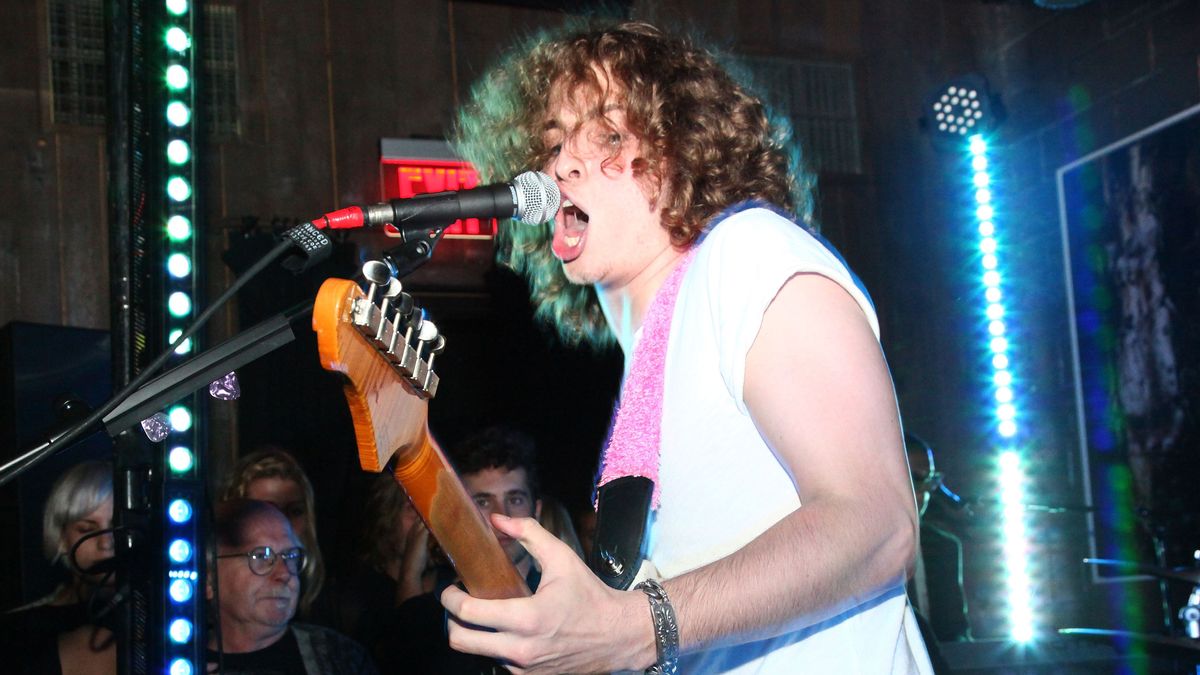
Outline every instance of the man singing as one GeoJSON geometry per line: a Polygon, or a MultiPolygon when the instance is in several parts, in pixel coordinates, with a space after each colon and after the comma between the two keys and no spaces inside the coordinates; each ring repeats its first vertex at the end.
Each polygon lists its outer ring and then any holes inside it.
{"type": "Polygon", "coordinates": [[[488,180],[536,167],[556,179],[565,202],[551,225],[507,229],[501,257],[528,277],[535,305],[570,341],[617,342],[627,358],[621,401],[603,461],[601,484],[633,474],[654,480],[646,561],[634,590],[612,589],[532,519],[492,515],[493,525],[525,546],[542,567],[541,583],[532,599],[481,600],[450,587],[441,598],[453,618],[449,641],[458,650],[498,657],[520,674],[659,669],[691,673],[929,673],[929,663],[903,589],[917,541],[917,519],[894,394],[871,302],[837,254],[812,233],[810,183],[800,170],[785,127],[771,120],[762,102],[733,79],[712,54],[645,24],[630,23],[541,39],[516,52],[481,82],[460,121],[459,148],[488,180]]]}

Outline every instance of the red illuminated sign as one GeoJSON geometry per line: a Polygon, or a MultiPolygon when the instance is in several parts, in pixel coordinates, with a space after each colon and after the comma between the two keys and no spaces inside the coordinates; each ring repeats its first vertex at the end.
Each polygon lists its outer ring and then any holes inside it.
{"type": "MultiPolygon", "coordinates": [[[[384,157],[381,161],[384,199],[408,198],[420,194],[474,188],[478,183],[478,173],[469,163],[459,160],[446,160],[384,157]]],[[[457,221],[446,230],[445,237],[480,238],[494,237],[498,222],[494,219],[483,221],[474,218],[457,221]]]]}

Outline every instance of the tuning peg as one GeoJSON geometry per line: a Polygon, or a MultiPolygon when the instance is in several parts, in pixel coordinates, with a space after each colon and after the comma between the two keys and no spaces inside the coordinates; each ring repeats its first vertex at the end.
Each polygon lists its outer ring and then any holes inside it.
{"type": "MultiPolygon", "coordinates": [[[[413,349],[414,343],[419,347],[420,337],[426,323],[424,319],[424,310],[415,307],[405,321],[404,347],[398,366],[405,377],[413,378],[420,361],[419,352],[413,349]],[[415,332],[417,339],[413,340],[415,332]]],[[[436,327],[434,327],[434,335],[436,335],[436,327]]]]}
{"type": "Polygon", "coordinates": [[[393,277],[391,272],[391,268],[385,262],[377,260],[369,260],[362,266],[362,273],[364,277],[370,284],[366,297],[368,303],[373,303],[377,289],[381,286],[387,285],[393,277]]]}
{"type": "Polygon", "coordinates": [[[440,336],[434,322],[426,320],[422,323],[418,332],[414,366],[411,377],[415,386],[422,390],[425,389],[430,371],[430,365],[422,357],[422,352],[428,347],[432,347],[440,336]]]}
{"type": "Polygon", "coordinates": [[[427,371],[421,387],[432,397],[436,394],[437,387],[439,379],[434,370],[434,358],[445,350],[446,341],[443,335],[438,335],[434,342],[426,361],[427,367],[427,371]]]}
{"type": "Polygon", "coordinates": [[[407,322],[415,307],[415,303],[411,295],[402,292],[394,305],[394,314],[392,320],[393,331],[388,344],[388,352],[398,363],[401,359],[396,354],[396,349],[398,345],[402,331],[404,331],[407,322]]]}
{"type": "Polygon", "coordinates": [[[387,285],[383,287],[383,291],[379,314],[379,322],[374,339],[381,344],[383,343],[383,333],[388,322],[387,315],[389,304],[393,298],[395,298],[401,294],[402,288],[401,282],[393,277],[388,280],[387,285]]]}

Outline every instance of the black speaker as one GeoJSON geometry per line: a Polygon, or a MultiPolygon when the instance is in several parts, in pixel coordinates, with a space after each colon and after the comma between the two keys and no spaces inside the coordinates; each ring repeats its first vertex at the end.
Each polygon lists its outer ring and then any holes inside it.
{"type": "MultiPolygon", "coordinates": [[[[14,322],[0,328],[0,464],[7,463],[80,415],[104,403],[111,393],[110,344],[108,331],[14,322]]],[[[61,571],[52,569],[42,553],[42,518],[45,499],[54,481],[69,467],[87,459],[111,459],[112,443],[104,432],[97,432],[39,463],[0,490],[0,579],[20,580],[20,584],[10,583],[0,584],[0,607],[10,609],[48,594],[63,577],[61,571]]]]}

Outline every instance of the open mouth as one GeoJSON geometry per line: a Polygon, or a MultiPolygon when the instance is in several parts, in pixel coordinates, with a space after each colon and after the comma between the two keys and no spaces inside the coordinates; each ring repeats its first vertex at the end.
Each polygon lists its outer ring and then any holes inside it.
{"type": "Polygon", "coordinates": [[[583,245],[586,239],[586,232],[590,219],[588,214],[568,199],[563,201],[560,211],[561,218],[556,225],[552,247],[554,254],[564,262],[569,262],[577,258],[582,251],[583,245]]]}

